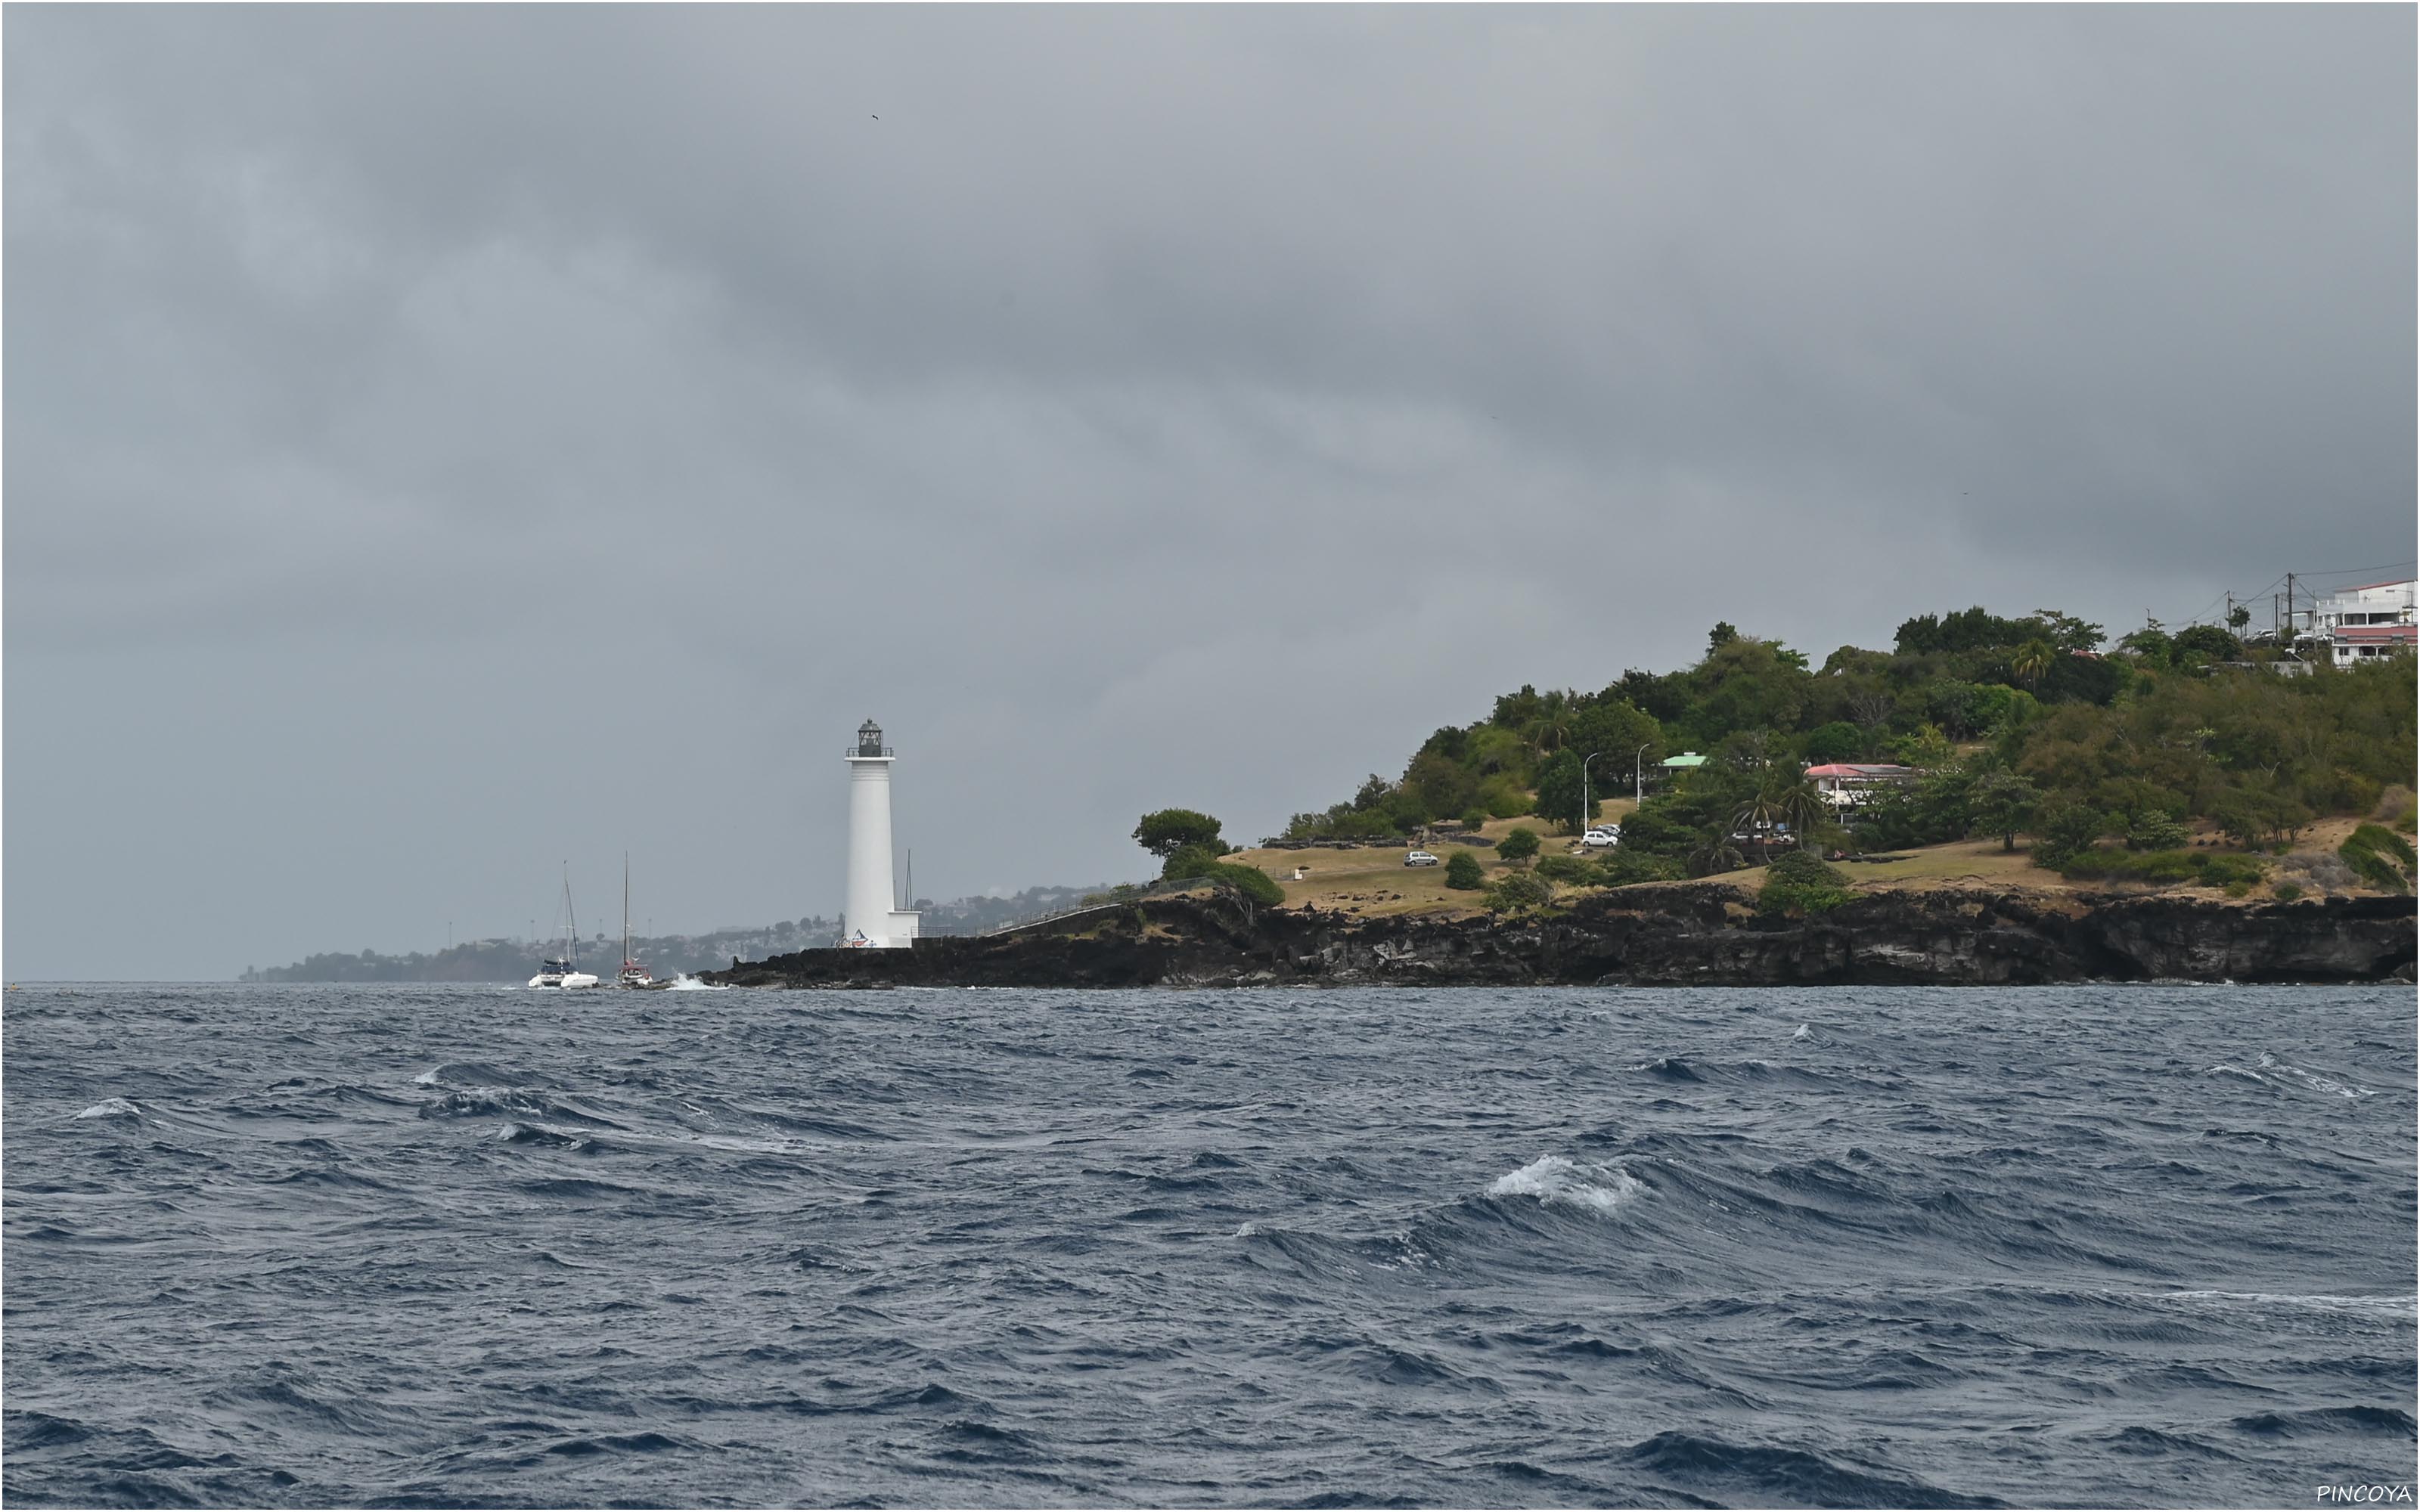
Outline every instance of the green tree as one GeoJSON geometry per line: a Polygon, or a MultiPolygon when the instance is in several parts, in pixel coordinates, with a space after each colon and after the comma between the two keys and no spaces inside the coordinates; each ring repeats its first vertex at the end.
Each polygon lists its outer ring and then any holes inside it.
{"type": "Polygon", "coordinates": [[[1593,791],[1589,795],[1588,812],[1583,815],[1583,755],[1568,748],[1546,760],[1538,772],[1534,811],[1562,832],[1576,833],[1586,820],[1595,818],[1596,802],[1593,791]]]}
{"type": "Polygon", "coordinates": [[[1488,779],[1481,783],[1480,791],[1480,803],[1492,817],[1502,819],[1518,817],[1532,812],[1532,801],[1527,790],[1510,777],[1497,776],[1488,779]]]}
{"type": "Polygon", "coordinates": [[[2173,640],[2167,652],[2171,665],[2181,667],[2210,663],[2242,660],[2243,650],[2240,641],[2225,629],[2215,625],[2196,625],[2180,631],[2173,640]]]}
{"type": "Polygon", "coordinates": [[[2118,642],[2119,649],[2142,660],[2164,664],[2169,660],[2173,640],[2157,619],[2147,619],[2145,626],[2123,637],[2118,642]]]}
{"type": "Polygon", "coordinates": [[[1963,838],[1976,830],[1971,798],[1977,777],[1959,764],[1951,763],[1920,775],[1912,785],[1885,790],[1863,808],[1859,833],[1869,845],[1884,847],[1934,844],[1963,838]]]}
{"type": "Polygon", "coordinates": [[[1710,633],[1710,649],[1717,650],[1738,639],[1739,633],[1736,628],[1727,622],[1718,622],[1710,633]]]}
{"type": "Polygon", "coordinates": [[[2033,858],[2036,865],[2055,869],[2091,847],[2108,826],[2106,817],[2087,805],[2066,801],[2043,806],[2038,816],[2033,858]]]}
{"type": "Polygon", "coordinates": [[[1968,798],[1973,824],[1979,831],[2001,835],[2004,852],[2013,852],[2015,835],[2031,824],[2041,795],[2032,780],[2009,771],[1995,769],[1983,775],[1973,786],[1968,798]]]}
{"type": "Polygon", "coordinates": [[[1937,725],[1927,723],[1917,733],[1896,743],[1895,752],[1900,763],[1919,770],[1933,770],[1948,766],[1955,760],[1955,752],[1947,738],[1937,725]]]}
{"type": "Polygon", "coordinates": [[[1628,855],[1677,858],[1686,855],[1698,837],[1685,823],[1676,820],[1666,804],[1656,803],[1635,811],[1623,822],[1621,852],[1628,855]]]}
{"type": "Polygon", "coordinates": [[[1397,789],[1379,811],[1384,812],[1398,833],[1409,833],[1427,825],[1435,815],[1416,789],[1397,789]]]}
{"type": "Polygon", "coordinates": [[[1163,880],[1176,880],[1211,874],[1218,865],[1224,851],[1215,845],[1193,844],[1180,847],[1164,860],[1161,876],[1163,880]]]}
{"type": "Polygon", "coordinates": [[[1695,700],[1679,721],[1677,733],[1668,724],[1668,733],[1672,739],[1690,738],[1702,749],[1737,732],[1795,729],[1814,691],[1817,679],[1771,642],[1745,637],[1736,637],[1714,647],[1688,676],[1695,700]]]}
{"type": "Polygon", "coordinates": [[[1516,731],[1534,717],[1540,698],[1533,685],[1525,684],[1517,692],[1498,696],[1494,703],[1489,721],[1492,725],[1516,731]]]}
{"type": "Polygon", "coordinates": [[[1472,807],[1478,798],[1479,781],[1477,775],[1442,752],[1425,748],[1408,764],[1400,789],[1416,795],[1429,816],[1459,815],[1472,807]]]}
{"type": "Polygon", "coordinates": [[[1481,779],[1501,775],[1518,781],[1529,769],[1530,759],[1528,748],[1518,733],[1511,728],[1491,724],[1474,733],[1469,744],[1468,762],[1481,779]]]}
{"type": "Polygon", "coordinates": [[[1854,724],[1844,720],[1836,720],[1809,732],[1803,742],[1802,752],[1807,762],[1813,765],[1854,762],[1862,757],[1867,745],[1865,733],[1854,724]]]}
{"type": "Polygon", "coordinates": [[[1444,880],[1447,887],[1456,890],[1477,890],[1484,886],[1483,868],[1473,853],[1466,850],[1456,850],[1447,858],[1444,880]]]}
{"type": "Polygon", "coordinates": [[[1540,836],[1527,825],[1514,827],[1497,844],[1497,854],[1502,859],[1517,864],[1536,856],[1541,847],[1540,836]]]}
{"type": "Polygon", "coordinates": [[[2176,849],[2184,845],[2190,837],[2186,826],[2164,810],[2157,807],[2145,807],[2129,815],[2126,825],[2126,843],[2129,850],[2150,851],[2176,849]]]}
{"type": "Polygon", "coordinates": [[[1660,761],[1665,753],[1664,733],[1657,720],[1613,688],[1588,702],[1573,724],[1566,747],[1584,759],[1594,754],[1593,764],[1588,768],[1591,794],[1629,791],[1638,768],[1660,761]]]}
{"type": "Polygon", "coordinates": [[[1187,846],[1212,847],[1220,856],[1232,849],[1221,838],[1219,821],[1205,813],[1181,809],[1170,809],[1143,814],[1131,837],[1149,853],[1164,860],[1187,846]]]}

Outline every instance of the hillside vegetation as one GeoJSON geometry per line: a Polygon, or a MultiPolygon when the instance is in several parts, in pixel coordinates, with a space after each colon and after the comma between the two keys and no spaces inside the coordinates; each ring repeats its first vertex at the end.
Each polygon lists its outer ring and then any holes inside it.
{"type": "Polygon", "coordinates": [[[1718,624],[1696,665],[1662,674],[1630,671],[1597,691],[1519,689],[1497,698],[1485,719],[1435,731],[1391,779],[1373,773],[1349,799],[1293,817],[1280,839],[1386,841],[1445,820],[1489,826],[1527,814],[1543,830],[1570,834],[1644,769],[1647,792],[1609,857],[1543,856],[1537,866],[1557,883],[1609,885],[1728,872],[1757,859],[1738,839],[1789,829],[1849,855],[1992,837],[2013,861],[2022,836],[2031,863],[2074,878],[2222,886],[2240,896],[2271,874],[2253,856],[2283,854],[2330,818],[2383,816],[2317,886],[2360,878],[2374,887],[2409,887],[2411,849],[2383,842],[2412,831],[2416,671],[2410,656],[2339,670],[2320,662],[2287,676],[2263,664],[2275,655],[2205,625],[2173,635],[2152,623],[2105,650],[2102,628],[2051,609],[2006,619],[1978,609],[1906,620],[1888,652],[1843,646],[1815,667],[1805,655],[1718,624]],[[1912,785],[1876,798],[1852,829],[1839,828],[1803,774],[1809,764],[1894,762],[1922,773],[1912,785]],[[1658,763],[1683,750],[1703,754],[1704,764],[1667,775],[1658,763]],[[1584,761],[1591,812],[1581,814],[1584,761]]]}

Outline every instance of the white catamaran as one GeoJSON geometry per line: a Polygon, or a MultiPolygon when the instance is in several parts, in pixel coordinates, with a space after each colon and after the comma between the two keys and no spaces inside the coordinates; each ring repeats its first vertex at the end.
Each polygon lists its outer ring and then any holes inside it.
{"type": "Polygon", "coordinates": [[[566,923],[566,949],[563,958],[547,958],[541,971],[531,979],[527,984],[530,989],[557,990],[595,988],[600,984],[597,976],[579,971],[576,964],[577,928],[568,884],[566,862],[564,885],[564,905],[566,923]]]}

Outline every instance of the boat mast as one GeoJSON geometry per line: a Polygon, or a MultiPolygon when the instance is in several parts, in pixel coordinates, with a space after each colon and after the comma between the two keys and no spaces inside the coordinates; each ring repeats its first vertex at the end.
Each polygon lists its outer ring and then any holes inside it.
{"type": "Polygon", "coordinates": [[[629,872],[628,853],[626,851],[625,863],[624,933],[624,965],[628,965],[630,960],[630,943],[628,915],[629,888],[629,872]]]}
{"type": "Polygon", "coordinates": [[[567,971],[576,970],[576,948],[577,934],[576,917],[568,886],[566,858],[565,863],[564,887],[567,931],[566,963],[567,971]]]}

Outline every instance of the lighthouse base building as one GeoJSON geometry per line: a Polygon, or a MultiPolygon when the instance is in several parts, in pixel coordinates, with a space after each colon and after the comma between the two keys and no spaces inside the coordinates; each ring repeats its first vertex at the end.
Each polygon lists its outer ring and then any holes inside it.
{"type": "Polygon", "coordinates": [[[845,753],[849,769],[849,840],[842,944],[858,948],[908,948],[918,935],[919,911],[901,907],[894,888],[891,812],[891,772],[896,752],[882,744],[882,731],[869,718],[859,730],[857,743],[845,753]]]}

